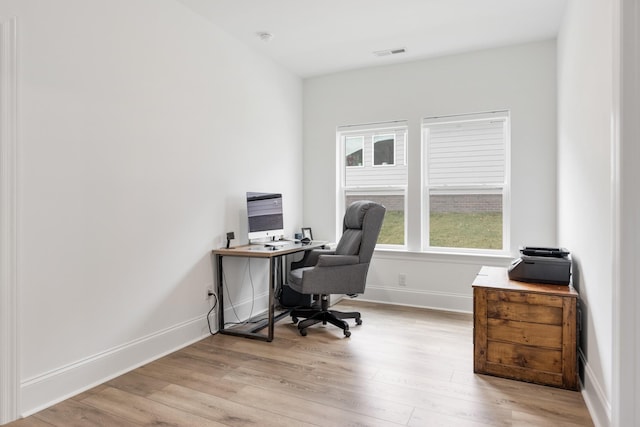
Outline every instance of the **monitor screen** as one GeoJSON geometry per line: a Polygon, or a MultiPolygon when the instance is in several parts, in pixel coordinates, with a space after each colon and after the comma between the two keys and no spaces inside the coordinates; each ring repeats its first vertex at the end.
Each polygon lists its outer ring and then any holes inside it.
{"type": "Polygon", "coordinates": [[[284,235],[282,195],[278,193],[269,193],[247,192],[248,237],[251,240],[276,237],[284,235]]]}

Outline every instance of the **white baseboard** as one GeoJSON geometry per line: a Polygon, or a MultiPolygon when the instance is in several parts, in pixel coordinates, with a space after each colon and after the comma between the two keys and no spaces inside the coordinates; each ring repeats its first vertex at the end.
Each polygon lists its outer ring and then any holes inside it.
{"type": "Polygon", "coordinates": [[[368,301],[418,307],[457,312],[473,313],[473,295],[467,295],[428,291],[409,289],[402,289],[367,285],[365,292],[360,299],[368,301]]]}
{"type": "MultiPolygon", "coordinates": [[[[19,413],[22,418],[28,416],[94,387],[200,340],[210,335],[205,315],[195,318],[135,340],[39,375],[22,381],[20,385],[20,406],[19,413]]],[[[246,320],[252,308],[252,301],[244,301],[232,308],[227,300],[225,306],[225,321],[230,322],[236,321],[234,311],[239,314],[241,321],[246,320]]],[[[253,315],[264,312],[268,299],[268,293],[256,295],[256,300],[253,304],[253,315]]],[[[211,313],[211,329],[215,332],[218,328],[216,314],[211,313]]]]}
{"type": "Polygon", "coordinates": [[[607,399],[602,387],[596,378],[590,366],[587,362],[581,349],[578,350],[579,364],[584,368],[584,378],[581,391],[583,398],[591,416],[593,422],[596,427],[608,427],[612,425],[612,413],[611,404],[607,399]]]}
{"type": "MultiPolygon", "coordinates": [[[[26,380],[21,383],[20,414],[23,418],[134,369],[200,340],[209,335],[206,318],[201,316],[196,318],[62,367],[26,380]]],[[[468,295],[452,294],[429,291],[368,286],[361,299],[369,301],[467,313],[473,312],[473,297],[468,295]]],[[[611,425],[611,406],[593,372],[580,351],[579,356],[580,362],[584,368],[584,377],[582,394],[596,427],[606,427],[611,425]]],[[[268,294],[257,296],[255,308],[259,310],[268,298],[268,294]]],[[[235,309],[245,315],[250,311],[249,302],[243,302],[235,309]]],[[[225,307],[225,319],[230,322],[234,317],[231,307],[225,307]]],[[[212,328],[217,331],[217,325],[212,322],[212,328]]]]}
{"type": "Polygon", "coordinates": [[[73,363],[22,381],[20,385],[20,416],[25,417],[30,415],[150,362],[200,340],[209,335],[207,324],[205,315],[193,319],[88,357],[73,363]]]}

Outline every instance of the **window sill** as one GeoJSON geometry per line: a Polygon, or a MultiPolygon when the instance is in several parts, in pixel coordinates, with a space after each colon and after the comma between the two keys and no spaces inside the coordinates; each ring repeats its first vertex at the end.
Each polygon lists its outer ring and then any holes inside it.
{"type": "Polygon", "coordinates": [[[374,258],[392,260],[409,260],[420,261],[437,262],[456,263],[486,265],[505,266],[509,265],[513,259],[513,256],[506,254],[467,253],[461,252],[446,252],[424,251],[411,251],[404,249],[376,248],[374,254],[374,258]]]}

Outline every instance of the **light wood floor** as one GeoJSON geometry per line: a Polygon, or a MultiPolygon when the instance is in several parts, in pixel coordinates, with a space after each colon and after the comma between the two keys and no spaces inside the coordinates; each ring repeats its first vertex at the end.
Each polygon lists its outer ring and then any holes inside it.
{"type": "Polygon", "coordinates": [[[276,339],[270,343],[223,335],[215,335],[22,420],[8,424],[12,426],[118,426],[141,425],[185,426],[457,426],[593,426],[580,393],[481,375],[473,374],[472,317],[468,315],[350,301],[342,301],[336,308],[343,310],[357,309],[362,313],[363,325],[351,327],[352,337],[344,338],[341,330],[329,325],[310,327],[306,337],[301,337],[289,319],[282,320],[276,327],[276,339]]]}

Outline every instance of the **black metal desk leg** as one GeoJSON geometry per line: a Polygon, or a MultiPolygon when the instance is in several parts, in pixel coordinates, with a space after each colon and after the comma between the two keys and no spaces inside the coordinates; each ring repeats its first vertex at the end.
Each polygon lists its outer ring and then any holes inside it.
{"type": "Polygon", "coordinates": [[[275,296],[275,289],[277,270],[277,257],[271,257],[269,260],[269,286],[268,317],[268,337],[267,341],[272,342],[274,335],[274,330],[275,296]]]}
{"type": "Polygon", "coordinates": [[[223,332],[225,323],[224,320],[223,285],[223,277],[224,279],[223,270],[223,261],[222,263],[223,256],[216,254],[217,274],[217,288],[218,310],[218,330],[223,332]]]}

